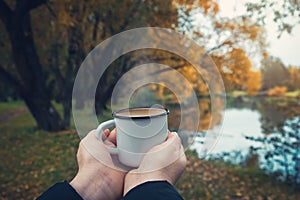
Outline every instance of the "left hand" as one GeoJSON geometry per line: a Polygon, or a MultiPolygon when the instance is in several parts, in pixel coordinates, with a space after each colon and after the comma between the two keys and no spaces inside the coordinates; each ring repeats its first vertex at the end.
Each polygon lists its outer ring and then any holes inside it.
{"type": "Polygon", "coordinates": [[[113,160],[105,145],[116,147],[116,131],[114,130],[110,132],[107,128],[103,133],[108,138],[104,140],[104,144],[97,139],[96,134],[96,130],[93,130],[80,142],[79,147],[77,154],[77,157],[79,169],[78,173],[70,183],[73,188],[78,192],[80,196],[84,199],[94,200],[121,199],[122,195],[123,187],[123,183],[126,171],[123,170],[118,167],[113,160]]]}

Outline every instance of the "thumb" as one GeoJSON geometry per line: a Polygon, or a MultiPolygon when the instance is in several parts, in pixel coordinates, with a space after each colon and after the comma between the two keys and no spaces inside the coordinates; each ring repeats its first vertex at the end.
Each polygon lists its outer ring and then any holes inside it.
{"type": "Polygon", "coordinates": [[[169,131],[165,142],[162,143],[151,148],[148,152],[148,153],[152,153],[158,151],[160,151],[166,148],[168,149],[169,148],[175,148],[172,150],[175,150],[176,152],[177,148],[175,147],[180,147],[181,143],[181,141],[177,133],[175,132],[171,132],[169,131]]]}
{"type": "Polygon", "coordinates": [[[163,143],[152,148],[145,154],[143,159],[139,167],[139,171],[144,173],[145,172],[155,171],[165,167],[171,164],[180,158],[181,154],[184,154],[183,148],[181,144],[181,141],[177,133],[173,132],[173,133],[169,132],[168,135],[167,140],[163,143]]]}

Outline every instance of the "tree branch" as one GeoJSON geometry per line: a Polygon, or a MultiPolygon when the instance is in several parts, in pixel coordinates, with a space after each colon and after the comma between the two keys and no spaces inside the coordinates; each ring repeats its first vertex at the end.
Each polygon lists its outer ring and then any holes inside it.
{"type": "Polygon", "coordinates": [[[207,50],[207,54],[209,54],[216,50],[221,48],[221,47],[225,45],[225,41],[216,46],[211,48],[212,49],[207,50]]]}
{"type": "Polygon", "coordinates": [[[150,74],[150,76],[152,76],[160,74],[164,72],[167,72],[171,70],[176,70],[181,68],[185,66],[187,66],[187,64],[185,63],[183,64],[182,64],[175,66],[162,69],[155,71],[150,74]]]}
{"type": "Polygon", "coordinates": [[[134,15],[137,12],[140,5],[142,1],[137,0],[132,4],[133,6],[131,10],[127,12],[128,14],[128,16],[123,18],[124,19],[125,19],[124,23],[121,25],[119,30],[125,30],[125,29],[128,25],[130,20],[128,19],[131,19],[136,20],[130,16],[134,15]],[[127,19],[129,20],[126,20],[127,19]]]}
{"type": "Polygon", "coordinates": [[[57,15],[49,3],[48,1],[46,4],[46,6],[52,16],[56,19],[57,19],[57,15]]]}
{"type": "Polygon", "coordinates": [[[7,3],[3,1],[5,0],[0,0],[0,17],[2,21],[5,24],[6,28],[9,24],[11,20],[12,12],[11,8],[6,4],[7,3]]]}

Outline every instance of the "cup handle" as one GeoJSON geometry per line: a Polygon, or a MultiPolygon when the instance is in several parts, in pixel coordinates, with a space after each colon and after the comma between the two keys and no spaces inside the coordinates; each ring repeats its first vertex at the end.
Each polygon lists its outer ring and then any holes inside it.
{"type": "MultiPolygon", "coordinates": [[[[97,136],[99,140],[103,143],[102,137],[102,133],[103,133],[105,129],[110,128],[114,126],[115,126],[115,121],[113,120],[110,120],[106,121],[100,124],[97,128],[97,136]]],[[[106,146],[106,147],[110,153],[111,154],[118,154],[118,149],[116,148],[106,146]]]]}

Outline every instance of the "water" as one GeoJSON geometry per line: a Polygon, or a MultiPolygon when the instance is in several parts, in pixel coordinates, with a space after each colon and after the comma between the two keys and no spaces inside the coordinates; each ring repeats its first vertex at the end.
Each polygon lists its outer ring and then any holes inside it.
{"type": "MultiPolygon", "coordinates": [[[[262,144],[246,139],[245,135],[246,136],[259,137],[263,137],[263,134],[261,126],[260,118],[260,114],[258,111],[254,111],[249,109],[229,109],[225,111],[223,124],[221,134],[215,146],[209,152],[208,156],[213,157],[224,153],[231,152],[237,152],[244,156],[248,155],[249,148],[252,146],[258,147],[262,144]]],[[[202,154],[203,148],[202,150],[203,145],[200,141],[203,139],[200,137],[196,137],[194,143],[190,148],[197,151],[199,155],[202,154]]],[[[241,160],[235,160],[237,161],[232,160],[233,163],[237,164],[241,162],[241,160]]]]}
{"type": "MultiPolygon", "coordinates": [[[[229,101],[229,108],[225,110],[222,127],[221,135],[213,148],[209,149],[208,154],[204,147],[205,137],[206,130],[201,131],[194,141],[190,148],[197,151],[200,157],[205,156],[204,159],[215,159],[224,161],[239,165],[256,165],[267,173],[276,175],[281,180],[292,183],[300,182],[300,101],[294,100],[292,101],[284,99],[271,100],[259,99],[245,100],[247,101],[229,101]]],[[[214,132],[214,130],[209,131],[214,132]]]]}

